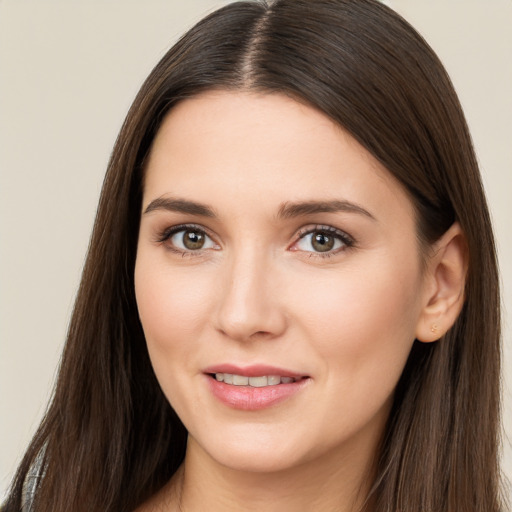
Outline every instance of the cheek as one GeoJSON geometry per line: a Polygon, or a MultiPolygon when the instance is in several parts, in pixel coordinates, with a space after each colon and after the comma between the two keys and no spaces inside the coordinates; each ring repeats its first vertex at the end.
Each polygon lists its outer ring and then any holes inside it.
{"type": "Polygon", "coordinates": [[[141,255],[137,260],[135,272],[135,285],[137,305],[151,359],[156,372],[161,368],[168,367],[177,361],[188,361],[187,354],[192,353],[195,348],[195,340],[200,339],[200,333],[203,327],[203,321],[207,313],[208,298],[210,291],[204,280],[198,279],[189,279],[186,272],[174,271],[141,255]]]}
{"type": "Polygon", "coordinates": [[[413,261],[409,268],[403,265],[399,268],[391,262],[374,262],[370,265],[364,265],[364,272],[354,268],[326,277],[324,282],[317,282],[317,293],[303,298],[301,307],[308,338],[315,340],[315,349],[325,363],[326,375],[352,389],[357,381],[360,391],[381,385],[391,392],[403,369],[412,345],[420,310],[418,289],[420,285],[419,272],[413,261]]]}
{"type": "Polygon", "coordinates": [[[184,392],[189,387],[185,377],[197,374],[197,354],[201,352],[200,341],[203,337],[204,319],[208,317],[207,306],[211,292],[206,279],[190,279],[186,272],[174,269],[174,271],[164,262],[148,257],[142,252],[137,258],[135,273],[135,289],[138,309],[152,366],[162,391],[175,410],[186,416],[195,409],[200,408],[201,401],[200,396],[191,395],[192,391],[184,392]]]}

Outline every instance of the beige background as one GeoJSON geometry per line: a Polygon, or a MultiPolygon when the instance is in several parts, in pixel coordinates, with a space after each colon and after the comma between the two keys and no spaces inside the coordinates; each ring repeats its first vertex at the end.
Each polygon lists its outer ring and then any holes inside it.
{"type": "MultiPolygon", "coordinates": [[[[177,36],[208,11],[229,2],[210,0],[99,0],[0,0],[0,422],[0,499],[4,495],[11,475],[45,408],[50,392],[78,282],[107,159],[125,114],[142,81],[177,36]]],[[[422,33],[442,58],[459,92],[473,134],[494,219],[501,259],[505,314],[505,377],[512,376],[511,314],[512,310],[512,126],[512,0],[391,0],[386,2],[400,12],[422,33]]],[[[512,435],[512,379],[508,378],[504,395],[505,431],[512,435]]],[[[512,475],[512,449],[509,440],[505,440],[504,467],[509,479],[512,475]]]]}

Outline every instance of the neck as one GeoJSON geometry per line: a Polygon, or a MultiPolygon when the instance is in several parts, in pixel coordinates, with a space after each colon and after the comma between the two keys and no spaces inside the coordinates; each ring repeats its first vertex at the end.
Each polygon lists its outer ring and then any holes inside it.
{"type": "Polygon", "coordinates": [[[214,460],[191,438],[187,448],[187,455],[181,470],[174,480],[173,486],[180,503],[178,510],[185,512],[194,512],[202,510],[207,502],[209,512],[254,511],[279,512],[291,510],[295,512],[357,512],[361,511],[373,477],[373,449],[363,454],[358,448],[334,450],[322,457],[291,468],[274,472],[255,472],[236,470],[219,464],[214,460]]]}

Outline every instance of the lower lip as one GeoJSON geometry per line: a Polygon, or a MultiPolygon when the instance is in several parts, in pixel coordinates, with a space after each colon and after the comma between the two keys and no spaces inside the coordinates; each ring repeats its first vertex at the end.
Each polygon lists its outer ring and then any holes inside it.
{"type": "Polygon", "coordinates": [[[290,398],[304,388],[309,380],[309,378],[299,380],[292,383],[280,384],[262,387],[240,386],[231,385],[218,381],[214,378],[208,376],[210,389],[214,396],[226,405],[232,408],[242,410],[259,410],[276,405],[290,398]]]}

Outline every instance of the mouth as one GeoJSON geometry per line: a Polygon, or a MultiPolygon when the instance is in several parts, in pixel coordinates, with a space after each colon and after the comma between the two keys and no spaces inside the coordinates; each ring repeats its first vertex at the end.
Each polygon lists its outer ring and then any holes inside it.
{"type": "Polygon", "coordinates": [[[280,385],[281,384],[290,384],[309,377],[295,377],[275,375],[271,375],[251,376],[217,372],[208,374],[217,381],[230,385],[237,386],[247,386],[257,388],[280,385]]]}
{"type": "Polygon", "coordinates": [[[274,406],[290,399],[306,388],[311,380],[310,376],[302,375],[286,370],[264,365],[258,365],[242,368],[231,365],[223,365],[206,369],[205,373],[211,393],[226,406],[243,411],[259,410],[274,406]]]}

